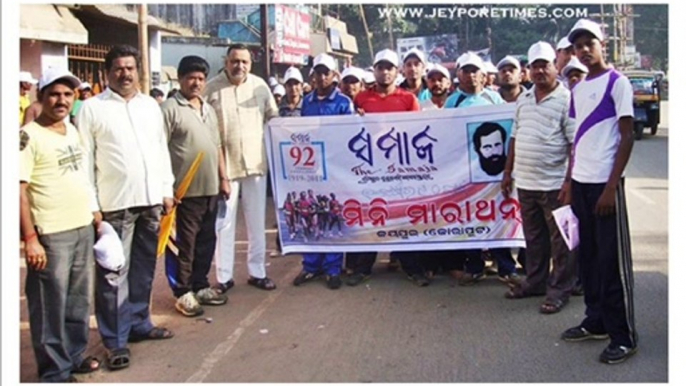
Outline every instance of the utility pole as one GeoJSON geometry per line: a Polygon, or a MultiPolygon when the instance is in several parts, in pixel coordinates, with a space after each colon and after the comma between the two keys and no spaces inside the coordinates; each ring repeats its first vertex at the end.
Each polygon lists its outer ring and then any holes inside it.
{"type": "Polygon", "coordinates": [[[261,29],[261,41],[264,52],[263,57],[262,55],[265,77],[268,78],[271,76],[270,68],[271,60],[270,56],[269,33],[268,25],[269,25],[267,4],[261,4],[260,7],[261,29]]]}
{"type": "Polygon", "coordinates": [[[138,26],[139,48],[141,59],[141,67],[139,76],[139,80],[142,92],[148,96],[150,90],[149,73],[149,56],[148,52],[149,44],[147,22],[147,4],[142,4],[138,6],[138,26]]]}
{"type": "Polygon", "coordinates": [[[364,26],[368,44],[369,52],[371,61],[369,62],[373,63],[374,59],[374,53],[372,44],[371,37],[366,19],[364,9],[362,3],[359,3],[359,10],[363,23],[364,26]]]}
{"type": "MultiPolygon", "coordinates": [[[[392,29],[392,21],[391,16],[389,11],[387,14],[387,19],[389,39],[389,48],[394,51],[394,41],[392,29]]],[[[386,4],[387,9],[391,8],[391,4],[386,4]]]]}

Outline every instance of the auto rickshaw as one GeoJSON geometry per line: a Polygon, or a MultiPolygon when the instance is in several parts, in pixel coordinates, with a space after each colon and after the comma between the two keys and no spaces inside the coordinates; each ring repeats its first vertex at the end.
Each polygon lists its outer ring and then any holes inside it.
{"type": "Polygon", "coordinates": [[[623,74],[627,76],[631,83],[633,91],[634,123],[634,137],[637,141],[642,139],[645,128],[650,128],[651,135],[656,135],[660,121],[661,83],[664,75],[660,72],[640,71],[628,71],[623,74]]]}

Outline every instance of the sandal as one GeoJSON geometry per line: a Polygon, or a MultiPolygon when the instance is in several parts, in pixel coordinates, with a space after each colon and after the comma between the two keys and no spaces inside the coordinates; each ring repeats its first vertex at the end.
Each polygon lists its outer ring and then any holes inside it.
{"type": "Polygon", "coordinates": [[[147,334],[143,335],[138,335],[130,334],[128,341],[133,343],[148,340],[156,340],[169,339],[174,336],[173,332],[163,327],[153,327],[147,334]]]}
{"type": "Polygon", "coordinates": [[[248,280],[248,284],[261,289],[266,290],[272,290],[276,289],[276,286],[274,282],[270,279],[266,277],[261,279],[256,278],[251,276],[248,280]]]}
{"type": "Polygon", "coordinates": [[[539,312],[543,314],[554,314],[559,312],[568,302],[568,300],[557,299],[553,300],[547,299],[540,305],[539,312]]]}
{"type": "Polygon", "coordinates": [[[72,373],[81,374],[85,374],[90,373],[96,371],[100,369],[100,362],[95,356],[89,356],[84,359],[81,362],[78,366],[75,365],[72,370],[72,373]]]}
{"type": "Polygon", "coordinates": [[[528,293],[522,290],[520,286],[516,286],[511,288],[504,294],[505,298],[510,299],[521,299],[531,297],[542,296],[546,294],[534,294],[528,293]]]}
{"type": "Polygon", "coordinates": [[[109,351],[107,356],[107,360],[108,368],[113,371],[122,369],[128,367],[130,363],[130,350],[127,348],[120,348],[109,351]]]}

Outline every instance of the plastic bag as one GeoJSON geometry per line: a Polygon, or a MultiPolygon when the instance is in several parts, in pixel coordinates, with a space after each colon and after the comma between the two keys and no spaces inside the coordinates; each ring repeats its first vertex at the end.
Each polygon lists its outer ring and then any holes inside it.
{"type": "Polygon", "coordinates": [[[559,230],[564,240],[570,251],[577,247],[579,243],[579,237],[578,220],[572,210],[570,204],[557,209],[552,212],[559,230]]]}
{"type": "Polygon", "coordinates": [[[102,220],[98,231],[99,237],[94,246],[94,251],[96,262],[103,268],[116,272],[125,266],[125,259],[123,245],[118,235],[112,226],[112,225],[102,220]]]}

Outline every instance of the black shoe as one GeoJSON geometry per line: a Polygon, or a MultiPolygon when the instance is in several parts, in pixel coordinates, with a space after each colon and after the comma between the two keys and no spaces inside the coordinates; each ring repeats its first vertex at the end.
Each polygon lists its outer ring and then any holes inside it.
{"type": "Polygon", "coordinates": [[[328,288],[333,290],[338,289],[342,286],[342,281],[340,275],[327,275],[326,279],[326,283],[328,288]]]}
{"type": "Polygon", "coordinates": [[[227,292],[229,290],[234,287],[235,283],[233,279],[230,280],[224,283],[219,283],[215,286],[213,287],[218,293],[223,294],[227,292]]]}
{"type": "Polygon", "coordinates": [[[568,329],[561,336],[562,340],[569,342],[576,342],[588,340],[601,340],[606,339],[610,336],[605,333],[593,333],[580,326],[579,326],[568,329]]]}
{"type": "Polygon", "coordinates": [[[315,278],[317,276],[313,273],[308,272],[304,271],[301,271],[296,277],[293,282],[294,287],[295,286],[299,286],[315,278]]]}
{"type": "Polygon", "coordinates": [[[421,287],[425,287],[429,285],[430,281],[426,276],[422,274],[417,273],[412,275],[408,275],[408,279],[418,286],[421,287]]]}
{"type": "Polygon", "coordinates": [[[599,358],[600,362],[607,364],[616,364],[621,363],[627,360],[630,356],[634,355],[637,351],[637,347],[630,348],[625,346],[616,346],[611,344],[601,353],[599,358]]]}
{"type": "Polygon", "coordinates": [[[584,294],[584,290],[582,285],[580,284],[578,284],[574,286],[571,293],[572,296],[583,296],[584,294]]]}
{"type": "Polygon", "coordinates": [[[355,273],[348,278],[347,277],[346,284],[349,286],[356,286],[366,280],[371,276],[360,273],[355,273]]]}

